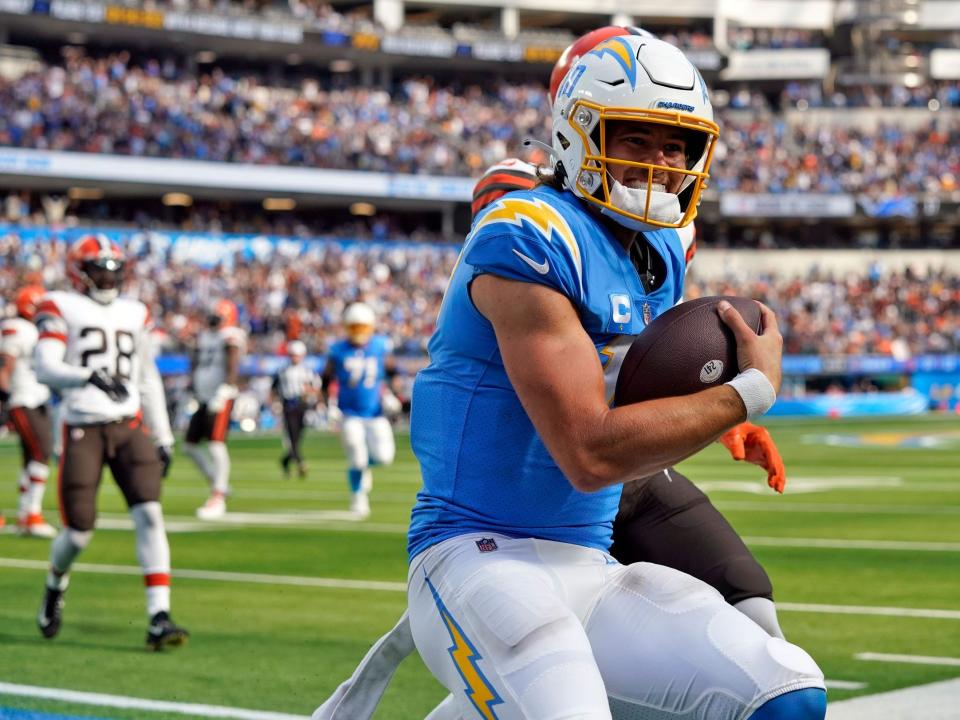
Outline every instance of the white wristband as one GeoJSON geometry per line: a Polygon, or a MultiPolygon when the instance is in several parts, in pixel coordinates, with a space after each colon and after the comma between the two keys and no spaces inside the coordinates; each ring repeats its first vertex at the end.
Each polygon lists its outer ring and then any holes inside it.
{"type": "Polygon", "coordinates": [[[776,393],[768,378],[759,370],[755,368],[750,368],[727,383],[737,391],[746,407],[748,419],[756,418],[766,413],[773,405],[776,400],[776,393]]]}

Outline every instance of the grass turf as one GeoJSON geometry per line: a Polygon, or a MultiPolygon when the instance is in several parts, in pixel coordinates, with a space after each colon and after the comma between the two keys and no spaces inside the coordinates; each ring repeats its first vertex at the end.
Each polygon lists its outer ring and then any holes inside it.
{"type": "MultiPolygon", "coordinates": [[[[43,642],[33,624],[44,575],[42,568],[0,566],[0,682],[308,715],[352,670],[369,646],[402,612],[406,596],[395,590],[318,587],[179,577],[173,585],[174,617],[193,632],[189,645],[180,651],[150,655],[142,649],[146,623],[131,530],[110,528],[125,517],[122,499],[107,476],[99,495],[103,525],[79,562],[134,567],[132,576],[75,571],[59,638],[43,642]]],[[[960,550],[819,548],[770,545],[770,538],[960,543],[960,430],[954,417],[922,417],[865,421],[775,420],[768,423],[787,463],[790,480],[782,498],[765,489],[760,469],[732,461],[718,445],[683,464],[682,471],[702,485],[742,535],[758,539],[753,549],[772,577],[779,602],[960,610],[960,550]]],[[[398,437],[398,462],[376,470],[371,519],[364,524],[335,519],[348,501],[343,459],[335,437],[313,434],[305,441],[311,472],[307,481],[283,480],[279,470],[280,439],[236,436],[231,441],[235,493],[229,510],[277,522],[200,526],[191,517],[207,491],[188,459],[178,455],[165,488],[164,505],[169,524],[174,569],[358,580],[403,582],[406,564],[404,529],[419,480],[406,436],[398,437]]],[[[780,611],[787,637],[811,651],[830,679],[867,683],[862,690],[831,690],[833,700],[960,676],[958,667],[867,662],[854,659],[859,651],[956,657],[960,639],[960,620],[780,611]]],[[[420,719],[445,694],[415,655],[402,664],[375,717],[393,720],[420,719]]],[[[105,718],[184,718],[179,714],[116,709],[0,694],[0,717],[5,707],[105,718]]],[[[0,535],[0,559],[46,561],[49,543],[7,535],[0,535]]],[[[8,477],[0,501],[8,510],[15,505],[18,449],[10,440],[0,442],[0,466],[8,477]]],[[[45,506],[54,508],[56,492],[50,491],[45,506]]]]}

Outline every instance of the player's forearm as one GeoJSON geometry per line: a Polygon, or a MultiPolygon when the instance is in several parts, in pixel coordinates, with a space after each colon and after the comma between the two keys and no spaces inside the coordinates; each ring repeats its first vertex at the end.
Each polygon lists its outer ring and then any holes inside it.
{"type": "Polygon", "coordinates": [[[682,398],[664,398],[602,411],[591,421],[584,421],[571,428],[567,465],[571,469],[563,468],[577,488],[583,491],[594,491],[610,485],[650,475],[672,466],[699,451],[716,440],[726,430],[745,419],[745,408],[737,392],[727,385],[682,398]]]}
{"type": "Polygon", "coordinates": [[[229,385],[237,386],[239,377],[239,350],[234,347],[228,347],[226,356],[225,383],[229,385]]]}
{"type": "Polygon", "coordinates": [[[166,405],[166,398],[161,378],[152,359],[143,366],[139,387],[144,418],[153,435],[157,445],[170,447],[174,442],[166,405]]]}
{"type": "Polygon", "coordinates": [[[55,389],[63,389],[83,386],[89,381],[92,371],[88,368],[72,365],[64,361],[65,349],[63,343],[56,339],[41,339],[38,343],[35,356],[36,364],[36,374],[39,382],[55,389]]]}
{"type": "Polygon", "coordinates": [[[10,393],[10,384],[13,371],[16,361],[15,356],[4,354],[0,354],[0,392],[6,393],[10,393]]]}

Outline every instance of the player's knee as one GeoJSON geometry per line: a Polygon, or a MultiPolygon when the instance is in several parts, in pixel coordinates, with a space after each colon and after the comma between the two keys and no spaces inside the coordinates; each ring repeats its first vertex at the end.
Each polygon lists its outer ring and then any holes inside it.
{"type": "Polygon", "coordinates": [[[27,463],[27,472],[31,479],[43,480],[44,481],[49,477],[49,467],[45,462],[41,462],[34,460],[32,460],[27,463]]]}
{"type": "Polygon", "coordinates": [[[826,713],[827,700],[825,691],[818,688],[806,688],[786,693],[768,701],[750,716],[749,720],[824,720],[826,713]]]}
{"type": "Polygon", "coordinates": [[[81,530],[69,527],[64,530],[65,531],[71,544],[78,550],[84,550],[89,544],[93,534],[93,529],[81,530]]]}
{"type": "Polygon", "coordinates": [[[137,504],[130,508],[130,512],[137,527],[148,528],[162,527],[163,523],[162,512],[160,503],[156,501],[150,501],[137,504]]]}

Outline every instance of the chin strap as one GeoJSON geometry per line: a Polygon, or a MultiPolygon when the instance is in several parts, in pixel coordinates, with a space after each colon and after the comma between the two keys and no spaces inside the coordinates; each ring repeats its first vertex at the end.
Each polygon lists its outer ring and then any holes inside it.
{"type": "MultiPolygon", "coordinates": [[[[611,204],[622,211],[643,216],[647,204],[648,188],[635,189],[624,186],[608,175],[608,180],[611,204]]],[[[678,196],[667,192],[649,190],[650,199],[649,208],[646,217],[650,220],[674,225],[680,222],[683,217],[678,196]]],[[[628,217],[619,212],[604,207],[601,213],[629,229],[640,231],[656,231],[663,227],[646,223],[640,220],[628,217]]]]}

